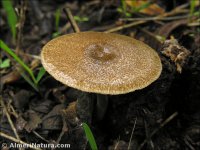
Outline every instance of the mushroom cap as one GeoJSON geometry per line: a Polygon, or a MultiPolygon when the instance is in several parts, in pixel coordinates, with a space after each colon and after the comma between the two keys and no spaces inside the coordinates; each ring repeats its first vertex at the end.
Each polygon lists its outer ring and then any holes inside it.
{"type": "Polygon", "coordinates": [[[42,50],[41,57],[42,63],[45,69],[57,80],[71,87],[84,91],[93,93],[108,94],[112,95],[128,93],[136,90],[141,89],[146,87],[158,78],[161,74],[162,66],[160,59],[157,53],[151,48],[142,42],[127,36],[116,34],[111,33],[93,32],[81,32],[61,36],[54,39],[49,42],[44,46],[42,50]]]}

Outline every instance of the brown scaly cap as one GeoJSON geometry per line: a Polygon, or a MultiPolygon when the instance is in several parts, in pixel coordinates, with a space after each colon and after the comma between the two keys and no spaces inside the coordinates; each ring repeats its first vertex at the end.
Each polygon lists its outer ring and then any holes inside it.
{"type": "Polygon", "coordinates": [[[77,33],[65,35],[54,39],[49,42],[43,47],[41,55],[42,63],[45,69],[57,80],[69,86],[83,91],[95,93],[108,94],[114,95],[118,94],[122,94],[130,92],[147,87],[149,85],[159,77],[162,69],[162,65],[159,57],[157,53],[151,48],[142,42],[129,37],[117,34],[110,33],[92,32],[80,32],[82,33],[77,33]]]}

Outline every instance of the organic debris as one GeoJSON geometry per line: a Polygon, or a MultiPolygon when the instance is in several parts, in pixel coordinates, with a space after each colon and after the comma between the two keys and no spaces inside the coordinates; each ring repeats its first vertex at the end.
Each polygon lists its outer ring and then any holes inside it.
{"type": "Polygon", "coordinates": [[[166,40],[163,45],[162,54],[163,54],[171,59],[175,64],[177,68],[177,70],[180,74],[182,71],[182,69],[185,64],[187,60],[189,55],[190,55],[190,51],[185,48],[184,47],[179,45],[178,41],[172,37],[171,38],[170,40],[166,40]]]}
{"type": "MultiPolygon", "coordinates": [[[[44,150],[49,149],[42,147],[33,147],[30,143],[55,145],[60,144],[64,144],[66,149],[76,150],[81,149],[88,150],[97,143],[98,150],[110,149],[108,150],[151,150],[155,149],[170,150],[196,150],[200,148],[199,138],[200,130],[200,124],[199,120],[200,110],[200,51],[199,16],[200,3],[196,0],[170,0],[166,1],[160,0],[103,0],[72,0],[68,1],[64,0],[48,1],[30,0],[32,1],[22,0],[2,0],[0,7],[0,34],[1,38],[0,51],[0,76],[1,80],[0,99],[0,147],[5,150],[10,149],[18,149],[12,147],[8,148],[12,143],[28,145],[31,149],[44,150]],[[42,67],[40,54],[43,46],[49,41],[57,37],[74,33],[78,31],[107,32],[103,34],[114,32],[118,34],[125,35],[143,42],[155,49],[158,54],[162,64],[162,70],[161,74],[157,80],[146,88],[122,95],[113,95],[109,97],[109,102],[106,104],[107,110],[102,121],[97,119],[97,112],[89,114],[93,121],[87,125],[80,120],[80,111],[84,118],[88,116],[84,109],[92,110],[88,104],[91,100],[80,91],[63,85],[51,77],[42,67]],[[85,103],[81,103],[83,109],[76,109],[81,106],[75,102],[82,97],[85,103]],[[95,139],[91,138],[92,133],[95,139]]],[[[72,57],[71,60],[81,65],[81,61],[77,60],[77,57],[72,57]]],[[[83,43],[84,38],[80,38],[77,42],[79,45],[83,43]]],[[[66,56],[70,56],[73,48],[65,53],[66,56]]],[[[96,72],[97,82],[101,78],[100,74],[96,72]]],[[[130,65],[126,70],[134,70],[133,65],[130,65]]],[[[118,73],[124,73],[119,68],[118,73]]],[[[95,97],[90,92],[88,96],[95,97]]],[[[125,57],[119,61],[126,61],[125,57]]],[[[109,72],[114,76],[119,75],[109,72]]],[[[54,54],[52,58],[58,57],[54,54]]],[[[61,61],[60,57],[56,61],[61,61]]],[[[141,68],[136,71],[140,72],[141,68]]],[[[126,50],[131,54],[131,51],[126,50]]]]}

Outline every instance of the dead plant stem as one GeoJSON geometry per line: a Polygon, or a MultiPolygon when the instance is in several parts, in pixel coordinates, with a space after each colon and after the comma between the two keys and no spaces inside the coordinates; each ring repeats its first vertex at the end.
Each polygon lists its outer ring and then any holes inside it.
{"type": "MultiPolygon", "coordinates": [[[[149,21],[151,21],[153,20],[138,20],[140,21],[136,21],[125,25],[123,25],[116,27],[113,28],[105,31],[107,33],[115,32],[123,29],[132,27],[138,25],[146,23],[149,21]]],[[[184,7],[185,9],[188,5],[189,4],[185,5],[186,4],[182,5],[178,7],[177,7],[171,11],[157,16],[153,18],[155,19],[153,21],[158,20],[164,18],[168,16],[172,16],[173,15],[184,11],[185,13],[184,7]]]]}
{"type": "Polygon", "coordinates": [[[9,123],[17,139],[20,140],[20,138],[14,125],[11,119],[6,106],[2,98],[0,98],[1,104],[3,108],[9,123]]]}
{"type": "Polygon", "coordinates": [[[128,150],[130,150],[131,144],[132,139],[135,128],[137,120],[137,117],[136,117],[134,122],[133,129],[132,130],[130,140],[129,138],[128,150]]]}
{"type": "Polygon", "coordinates": [[[163,127],[172,120],[178,115],[178,112],[175,112],[170,116],[162,123],[161,123],[159,127],[154,130],[149,136],[149,137],[144,140],[143,143],[141,143],[137,150],[141,150],[145,144],[149,141],[149,139],[153,136],[163,127]]]}
{"type": "Polygon", "coordinates": [[[23,34],[22,33],[25,21],[25,15],[27,7],[27,0],[22,0],[20,1],[21,3],[19,11],[19,15],[18,30],[17,37],[16,50],[16,54],[18,55],[20,51],[21,47],[22,38],[23,34]]]}
{"type": "Polygon", "coordinates": [[[8,134],[1,132],[0,131],[0,136],[1,136],[12,141],[20,144],[27,145],[27,147],[29,147],[36,150],[41,150],[43,149],[37,148],[35,147],[30,144],[27,143],[23,141],[10,136],[8,134]]]}
{"type": "Polygon", "coordinates": [[[80,32],[80,30],[76,22],[77,21],[75,21],[70,9],[68,8],[64,8],[64,11],[66,14],[72,27],[75,33],[76,31],[76,33],[80,32]]]}

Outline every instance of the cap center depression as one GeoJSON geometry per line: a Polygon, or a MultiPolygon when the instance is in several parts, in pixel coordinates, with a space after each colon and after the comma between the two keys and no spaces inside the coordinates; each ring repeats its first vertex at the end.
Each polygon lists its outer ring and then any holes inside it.
{"type": "Polygon", "coordinates": [[[85,48],[85,55],[86,55],[90,58],[91,58],[96,61],[99,62],[105,63],[111,61],[112,61],[118,57],[117,52],[117,48],[112,45],[105,43],[94,43],[87,45],[85,48]]]}

